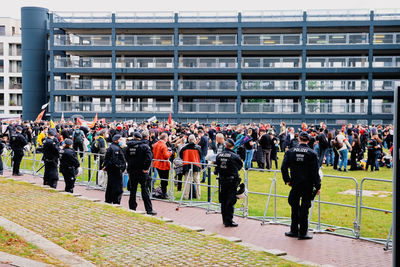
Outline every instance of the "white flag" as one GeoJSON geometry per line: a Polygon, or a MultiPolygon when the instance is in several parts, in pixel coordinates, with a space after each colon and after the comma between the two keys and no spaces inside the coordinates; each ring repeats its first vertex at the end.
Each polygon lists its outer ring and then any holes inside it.
{"type": "Polygon", "coordinates": [[[42,110],[46,108],[49,104],[49,102],[43,105],[42,106],[41,108],[42,110]]]}
{"type": "Polygon", "coordinates": [[[148,122],[152,122],[152,123],[157,121],[156,116],[154,116],[152,117],[147,120],[148,122]]]}

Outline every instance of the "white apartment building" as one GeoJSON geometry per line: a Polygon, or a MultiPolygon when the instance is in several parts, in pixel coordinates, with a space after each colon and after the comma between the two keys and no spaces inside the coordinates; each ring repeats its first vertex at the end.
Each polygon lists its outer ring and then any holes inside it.
{"type": "Polygon", "coordinates": [[[9,115],[22,114],[22,62],[21,39],[21,21],[16,19],[0,17],[0,117],[6,117],[9,115]]]}

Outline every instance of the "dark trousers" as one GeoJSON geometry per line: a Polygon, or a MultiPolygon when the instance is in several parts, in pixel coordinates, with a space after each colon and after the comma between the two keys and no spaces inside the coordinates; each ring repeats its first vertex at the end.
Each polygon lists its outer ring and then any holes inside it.
{"type": "Polygon", "coordinates": [[[334,153],[334,158],[333,169],[337,169],[338,164],[340,156],[339,155],[338,151],[335,149],[333,149],[334,153]]]}
{"type": "Polygon", "coordinates": [[[52,161],[47,162],[46,160],[45,162],[45,167],[43,181],[44,179],[44,185],[47,185],[53,188],[55,188],[57,187],[58,177],[58,164],[52,161]]]}
{"type": "Polygon", "coordinates": [[[0,153],[0,174],[3,174],[3,159],[0,153]]]}
{"type": "Polygon", "coordinates": [[[129,179],[128,186],[130,193],[129,204],[129,208],[133,210],[136,210],[137,206],[136,198],[136,194],[138,185],[139,183],[141,187],[141,194],[144,204],[146,212],[149,212],[153,210],[151,200],[150,201],[149,184],[151,183],[151,179],[149,175],[145,173],[134,172],[130,172],[129,175],[129,179]]]}
{"type": "Polygon", "coordinates": [[[371,171],[375,171],[373,170],[376,169],[376,165],[375,163],[376,159],[376,155],[377,155],[375,150],[368,150],[367,155],[366,171],[367,169],[368,171],[368,167],[371,166],[371,171]]]}
{"type": "Polygon", "coordinates": [[[326,150],[327,150],[326,148],[322,148],[320,147],[318,151],[318,166],[320,167],[322,166],[325,155],[326,150]]]}
{"type": "Polygon", "coordinates": [[[73,193],[74,186],[76,178],[75,179],[75,175],[70,172],[64,172],[62,173],[64,178],[65,184],[65,191],[71,193],[73,193]]]}
{"type": "Polygon", "coordinates": [[[237,187],[240,182],[240,179],[228,179],[220,178],[219,181],[219,201],[221,204],[221,211],[223,223],[224,225],[228,225],[232,224],[232,221],[234,213],[234,205],[236,204],[237,200],[236,194],[237,190],[237,187]]]}
{"type": "Polygon", "coordinates": [[[265,168],[267,169],[271,169],[271,157],[270,159],[272,149],[263,149],[264,158],[265,162],[265,168]]]}
{"type": "Polygon", "coordinates": [[[178,183],[177,181],[177,190],[180,191],[182,190],[182,183],[183,173],[178,173],[180,174],[176,174],[176,178],[174,179],[177,179],[178,183]]]}
{"type": "Polygon", "coordinates": [[[13,153],[13,159],[12,157],[13,163],[13,174],[19,174],[20,172],[20,166],[22,159],[24,155],[24,153],[21,149],[21,151],[17,150],[14,150],[13,153]]]}
{"type": "Polygon", "coordinates": [[[295,234],[303,235],[307,235],[308,225],[308,220],[309,208],[311,207],[312,195],[312,189],[300,188],[292,188],[289,195],[288,201],[291,207],[291,232],[295,234]]]}
{"type": "Polygon", "coordinates": [[[123,182],[122,171],[118,168],[109,168],[111,169],[107,169],[107,173],[108,179],[105,196],[105,202],[107,203],[116,204],[120,204],[123,192],[123,182]]]}
{"type": "Polygon", "coordinates": [[[167,190],[169,175],[170,170],[161,170],[157,168],[157,171],[161,180],[161,189],[163,194],[167,194],[167,190]]]}
{"type": "Polygon", "coordinates": [[[83,157],[84,147],[83,142],[77,142],[73,144],[73,148],[76,152],[80,151],[79,156],[82,157],[83,157]]]}
{"type": "Polygon", "coordinates": [[[352,150],[351,153],[350,161],[351,165],[350,170],[355,170],[359,169],[357,167],[357,159],[358,151],[356,151],[352,150]]]}

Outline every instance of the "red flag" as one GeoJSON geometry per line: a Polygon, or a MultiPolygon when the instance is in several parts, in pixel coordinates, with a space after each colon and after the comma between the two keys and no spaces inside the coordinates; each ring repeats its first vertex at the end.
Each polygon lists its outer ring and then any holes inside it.
{"type": "Polygon", "coordinates": [[[40,121],[42,118],[45,112],[45,110],[42,110],[38,116],[37,115],[36,121],[40,121]]]}
{"type": "Polygon", "coordinates": [[[171,112],[170,114],[169,112],[169,115],[168,124],[172,124],[171,112]]]}
{"type": "Polygon", "coordinates": [[[93,128],[94,127],[96,122],[98,121],[98,114],[97,112],[93,121],[89,126],[88,124],[89,128],[93,128]]]}
{"type": "Polygon", "coordinates": [[[76,122],[80,125],[84,124],[83,123],[83,122],[80,118],[76,118],[76,122]]]}

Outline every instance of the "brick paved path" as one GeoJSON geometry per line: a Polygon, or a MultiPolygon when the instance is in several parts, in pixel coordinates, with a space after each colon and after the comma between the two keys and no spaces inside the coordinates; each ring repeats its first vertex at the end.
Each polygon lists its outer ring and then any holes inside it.
{"type": "Polygon", "coordinates": [[[73,252],[82,256],[98,265],[119,266],[259,266],[269,265],[274,266],[291,263],[283,259],[230,242],[191,231],[187,229],[167,224],[161,221],[108,205],[104,205],[76,198],[66,193],[62,194],[52,190],[47,190],[24,183],[9,182],[0,177],[0,212],[2,216],[24,227],[33,231],[73,252]]]}
{"type": "MultiPolygon", "coordinates": [[[[284,232],[289,230],[288,226],[276,225],[267,225],[261,226],[259,221],[236,217],[235,221],[240,224],[238,228],[226,228],[222,225],[221,214],[206,214],[204,209],[184,207],[176,211],[177,204],[160,201],[153,201],[153,205],[159,216],[163,216],[174,220],[174,222],[187,225],[203,227],[206,231],[215,232],[227,236],[232,236],[240,238],[244,242],[249,243],[269,249],[277,249],[285,251],[291,256],[320,264],[326,264],[338,266],[392,266],[392,251],[385,252],[382,245],[366,241],[326,234],[315,234],[313,240],[301,241],[294,239],[285,237],[284,232]]],[[[104,201],[104,192],[96,190],[88,190],[83,186],[77,186],[75,192],[91,198],[97,198],[104,201]]],[[[42,183],[42,179],[28,175],[24,175],[23,179],[42,183]]],[[[128,208],[128,197],[124,196],[121,204],[128,208]]],[[[143,201],[138,201],[138,210],[144,210],[143,201]]],[[[63,189],[65,185],[60,181],[58,188],[63,189]]]]}

